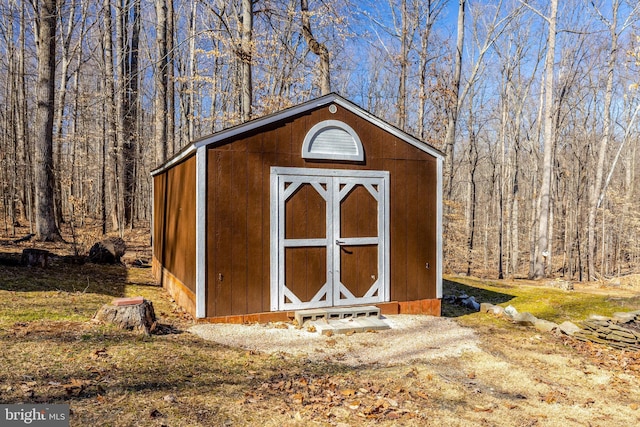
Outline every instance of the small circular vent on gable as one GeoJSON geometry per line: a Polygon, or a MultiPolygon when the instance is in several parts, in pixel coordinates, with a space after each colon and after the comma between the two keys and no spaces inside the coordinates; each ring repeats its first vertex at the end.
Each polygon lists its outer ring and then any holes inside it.
{"type": "Polygon", "coordinates": [[[364,161],[364,153],[362,144],[358,136],[352,128],[343,122],[336,120],[327,120],[317,124],[311,128],[305,137],[302,148],[302,157],[309,159],[335,160],[352,161],[364,161]]]}

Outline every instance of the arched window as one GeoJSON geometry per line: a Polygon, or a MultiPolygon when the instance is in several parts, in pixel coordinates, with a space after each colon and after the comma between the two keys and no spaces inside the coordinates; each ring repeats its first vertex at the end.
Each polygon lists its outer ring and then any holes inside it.
{"type": "Polygon", "coordinates": [[[359,162],[364,160],[364,152],[362,144],[356,132],[349,125],[337,120],[327,120],[314,125],[306,135],[302,147],[302,157],[308,159],[355,161],[359,162]]]}

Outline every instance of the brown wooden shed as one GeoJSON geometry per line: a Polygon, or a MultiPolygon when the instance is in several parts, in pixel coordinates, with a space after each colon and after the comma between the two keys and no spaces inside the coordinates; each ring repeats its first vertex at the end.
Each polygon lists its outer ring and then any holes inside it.
{"type": "Polygon", "coordinates": [[[162,166],[153,171],[153,273],[178,303],[199,320],[242,322],[286,319],[299,309],[367,304],[380,306],[383,313],[424,313],[439,315],[442,286],[442,153],[335,94],[330,94],[274,114],[233,127],[195,141],[162,166]]]}

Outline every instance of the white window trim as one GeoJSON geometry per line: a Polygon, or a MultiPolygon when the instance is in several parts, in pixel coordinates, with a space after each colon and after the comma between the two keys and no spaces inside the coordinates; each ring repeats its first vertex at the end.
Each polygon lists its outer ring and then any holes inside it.
{"type": "Polygon", "coordinates": [[[360,162],[364,161],[364,149],[361,141],[355,130],[345,123],[338,120],[325,120],[315,125],[309,130],[304,139],[302,146],[302,157],[306,159],[329,160],[336,160],[360,162]],[[330,128],[338,128],[346,132],[352,137],[357,153],[355,154],[349,154],[337,152],[333,153],[315,153],[311,151],[312,143],[317,135],[330,128]]]}

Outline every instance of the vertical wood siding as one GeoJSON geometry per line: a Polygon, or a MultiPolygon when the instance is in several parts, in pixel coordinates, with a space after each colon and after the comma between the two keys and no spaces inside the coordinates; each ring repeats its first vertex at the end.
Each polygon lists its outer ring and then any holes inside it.
{"type": "MultiPolygon", "coordinates": [[[[274,124],[257,132],[215,148],[208,149],[207,160],[207,316],[212,317],[270,311],[270,303],[269,179],[271,166],[365,170],[386,170],[390,172],[390,283],[392,300],[403,301],[436,298],[436,202],[437,168],[436,159],[340,107],[336,114],[331,114],[326,106],[307,114],[274,124]],[[341,120],[353,128],[361,139],[365,152],[365,162],[361,163],[302,160],[301,153],[303,139],[308,130],[317,123],[329,119],[341,120]]],[[[286,272],[295,283],[296,293],[310,298],[323,283],[316,283],[324,277],[324,250],[304,249],[291,251],[290,257],[303,261],[304,267],[291,265],[286,272]]],[[[303,190],[292,201],[296,214],[287,223],[291,227],[286,233],[314,235],[320,233],[315,227],[325,219],[320,203],[311,191],[303,190]]],[[[354,199],[346,201],[345,215],[356,217],[345,231],[349,234],[364,235],[370,232],[367,218],[373,208],[366,191],[357,190],[354,199]]],[[[356,282],[371,281],[370,264],[375,262],[375,248],[364,247],[357,250],[345,262],[345,280],[356,282]]],[[[367,284],[354,289],[354,293],[366,292],[367,284]]]]}
{"type": "Polygon", "coordinates": [[[155,259],[186,287],[195,294],[195,254],[196,240],[195,225],[196,221],[195,190],[196,163],[195,155],[170,169],[154,177],[154,231],[153,251],[155,259]]]}

